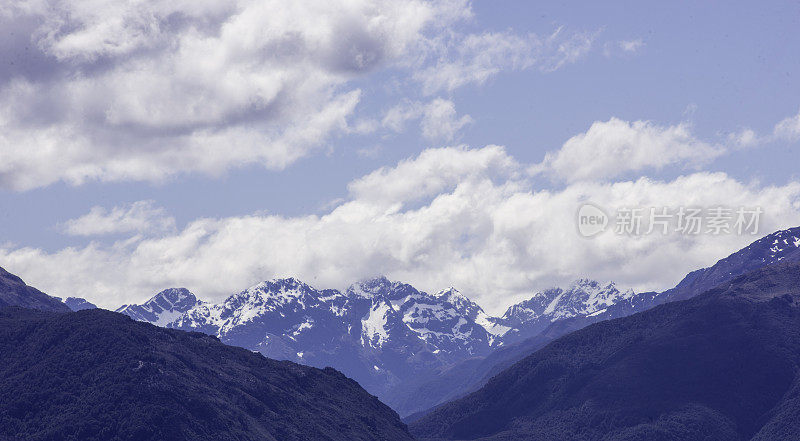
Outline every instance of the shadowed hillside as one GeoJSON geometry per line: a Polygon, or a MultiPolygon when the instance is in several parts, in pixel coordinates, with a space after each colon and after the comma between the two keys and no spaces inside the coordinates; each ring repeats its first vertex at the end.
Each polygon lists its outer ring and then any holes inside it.
{"type": "Polygon", "coordinates": [[[322,370],[268,359],[244,349],[226,346],[213,337],[202,334],[170,330],[136,322],[123,315],[98,309],[62,314],[10,307],[0,309],[0,439],[61,440],[412,440],[406,428],[392,410],[367,393],[356,383],[331,368],[322,370]]]}
{"type": "Polygon", "coordinates": [[[691,440],[800,439],[800,399],[796,393],[800,388],[800,307],[800,264],[782,263],[748,273],[692,299],[666,304],[632,316],[596,324],[561,338],[502,372],[473,394],[443,406],[413,424],[411,432],[423,439],[482,439],[501,440],[526,439],[571,440],[691,440]]]}
{"type": "Polygon", "coordinates": [[[25,284],[23,280],[17,276],[8,272],[0,267],[0,308],[6,306],[18,306],[28,308],[50,311],[67,312],[72,311],[69,307],[56,298],[47,295],[36,289],[25,284]]]}

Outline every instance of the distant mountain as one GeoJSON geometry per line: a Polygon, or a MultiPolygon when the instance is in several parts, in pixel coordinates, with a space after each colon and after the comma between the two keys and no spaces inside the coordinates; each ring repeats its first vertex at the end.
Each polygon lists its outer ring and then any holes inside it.
{"type": "Polygon", "coordinates": [[[216,335],[224,342],[258,351],[269,357],[290,360],[313,366],[333,366],[355,379],[371,392],[385,399],[391,395],[390,391],[416,376],[461,359],[467,354],[487,354],[490,350],[491,335],[475,321],[484,311],[453,290],[434,295],[421,292],[409,285],[378,278],[353,285],[345,293],[335,290],[318,290],[296,279],[290,278],[264,282],[231,296],[220,304],[199,304],[178,317],[166,326],[177,329],[194,330],[216,335]]]}
{"type": "Polygon", "coordinates": [[[498,373],[557,338],[595,323],[627,316],[650,309],[658,305],[681,299],[687,299],[755,269],[779,262],[800,262],[800,227],[790,229],[778,231],[762,238],[711,266],[688,274],[676,287],[660,293],[650,292],[623,295],[611,305],[588,314],[579,314],[550,322],[533,337],[508,344],[484,358],[467,360],[442,370],[419,384],[405,389],[398,400],[407,405],[399,405],[395,408],[410,421],[414,421],[429,412],[437,405],[466,395],[477,390],[498,373]],[[428,408],[418,406],[428,404],[428,408]]]}
{"type": "Polygon", "coordinates": [[[138,323],[123,315],[98,309],[62,314],[7,307],[0,309],[0,384],[0,439],[62,440],[281,440],[413,440],[396,413],[363,390],[358,384],[331,368],[323,370],[269,359],[247,350],[224,345],[215,338],[199,333],[187,333],[138,323]]]}
{"type": "Polygon", "coordinates": [[[140,321],[144,321],[161,326],[164,326],[174,320],[182,314],[196,306],[203,304],[191,292],[184,288],[172,288],[161,291],[142,305],[123,305],[115,311],[127,315],[136,320],[140,321]]]}
{"type": "Polygon", "coordinates": [[[0,308],[8,306],[16,306],[35,309],[59,312],[70,312],[69,307],[56,298],[49,296],[34,288],[29,286],[19,277],[8,272],[0,267],[0,308]]]}
{"type": "Polygon", "coordinates": [[[535,334],[556,319],[589,314],[632,295],[631,291],[621,292],[612,285],[582,279],[566,289],[555,289],[535,294],[532,299],[512,307],[504,317],[491,317],[478,305],[452,287],[433,294],[422,292],[410,285],[379,277],[354,284],[344,292],[328,289],[320,290],[293,278],[266,281],[232,295],[220,304],[203,303],[186,290],[166,290],[142,305],[127,305],[117,310],[138,320],[176,329],[198,331],[219,337],[223,342],[257,351],[269,357],[319,367],[332,366],[356,380],[369,391],[404,414],[411,413],[439,403],[447,397],[436,396],[435,401],[411,400],[409,394],[428,379],[437,377],[451,366],[468,359],[484,357],[497,348],[535,334]]]}
{"type": "Polygon", "coordinates": [[[234,295],[219,304],[204,303],[186,290],[172,289],[158,294],[143,305],[127,305],[118,310],[138,320],[178,329],[198,331],[217,336],[226,343],[251,349],[273,358],[293,361],[316,367],[333,366],[353,378],[404,416],[415,414],[478,389],[493,376],[558,337],[596,322],[630,315],[676,299],[687,298],[747,271],[770,263],[799,260],[800,227],[771,234],[709,268],[690,273],[676,288],[660,293],[636,293],[618,288],[613,284],[581,279],[566,287],[547,289],[508,309],[502,317],[491,317],[478,305],[452,287],[431,295],[409,285],[380,277],[355,284],[343,292],[327,289],[320,290],[295,279],[280,279],[261,283],[234,295]]]}
{"type": "Polygon", "coordinates": [[[800,226],[790,229],[778,231],[762,238],[721,260],[712,266],[691,272],[675,287],[660,293],[651,292],[641,293],[619,302],[596,314],[576,317],[554,323],[545,332],[555,337],[580,329],[592,323],[622,317],[646,310],[658,305],[674,301],[688,299],[748,272],[779,262],[800,262],[800,226]]]}
{"type": "Polygon", "coordinates": [[[506,344],[539,334],[553,322],[574,317],[590,317],[603,313],[607,308],[636,296],[633,290],[620,291],[613,282],[606,284],[601,284],[596,281],[581,278],[566,289],[558,288],[552,288],[544,291],[521,303],[511,306],[502,317],[500,321],[512,330],[503,337],[506,344]]]}
{"type": "Polygon", "coordinates": [[[63,302],[73,311],[77,311],[89,309],[96,309],[97,306],[93,304],[82,298],[69,297],[63,302]]]}
{"type": "Polygon", "coordinates": [[[483,388],[461,399],[448,403],[412,424],[411,431],[421,439],[472,439],[493,440],[530,439],[565,440],[749,440],[800,439],[800,399],[795,392],[800,389],[800,266],[797,262],[778,263],[738,277],[689,300],[671,302],[632,316],[595,324],[556,340],[491,379],[483,388]]]}

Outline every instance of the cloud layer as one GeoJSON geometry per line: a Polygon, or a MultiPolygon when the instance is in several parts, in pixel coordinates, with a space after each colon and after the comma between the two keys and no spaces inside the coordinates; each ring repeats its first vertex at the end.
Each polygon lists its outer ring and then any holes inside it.
{"type": "Polygon", "coordinates": [[[615,117],[605,122],[596,122],[584,133],[572,137],[556,152],[548,153],[543,162],[531,168],[535,172],[544,172],[562,181],[573,182],[584,180],[601,180],[623,176],[630,173],[658,169],[677,164],[696,169],[723,154],[726,149],[699,140],[692,134],[688,125],[660,126],[648,121],[626,122],[615,117]]]}
{"type": "MultiPolygon", "coordinates": [[[[430,149],[393,167],[382,168],[350,183],[350,197],[325,214],[293,217],[262,215],[195,220],[179,231],[147,237],[138,236],[106,245],[96,242],[50,253],[34,248],[0,248],[0,259],[11,271],[24,275],[26,280],[56,296],[82,296],[107,307],[146,298],[167,286],[187,286],[205,299],[218,299],[261,280],[279,276],[296,276],[322,287],[341,287],[366,276],[384,274],[431,291],[453,284],[494,312],[550,284],[560,284],[580,276],[614,280],[621,285],[644,289],[661,289],[674,285],[687,271],[706,266],[756,239],[749,235],[652,235],[632,237],[607,232],[589,240],[578,235],[575,216],[580,205],[587,201],[611,211],[623,206],[660,207],[699,206],[764,207],[761,234],[800,223],[800,183],[766,187],[741,183],[723,173],[696,172],[667,182],[643,178],[612,183],[574,182],[559,190],[536,190],[526,178],[526,164],[520,164],[501,147],[491,145],[480,149],[458,148],[430,149]]],[[[93,218],[113,217],[116,209],[87,217],[93,218]]]]}
{"type": "MultiPolygon", "coordinates": [[[[534,65],[549,71],[579,59],[590,47],[592,36],[560,30],[546,37],[508,33],[475,35],[458,31],[460,25],[470,21],[473,13],[467,0],[426,1],[422,0],[354,0],[343,3],[318,0],[285,1],[239,0],[231,2],[146,0],[142,1],[26,0],[0,4],[0,58],[5,60],[0,69],[0,187],[25,190],[63,181],[76,185],[88,181],[161,181],[191,171],[214,175],[254,163],[276,171],[330,144],[338,137],[370,130],[351,122],[364,93],[355,84],[380,72],[395,73],[406,87],[417,89],[416,81],[429,93],[449,91],[466,84],[480,83],[503,69],[523,69],[534,65]]],[[[451,100],[433,99],[420,112],[427,118],[421,128],[427,138],[448,141],[472,119],[457,116],[451,100]]]]}
{"type": "Polygon", "coordinates": [[[138,201],[128,205],[114,207],[109,210],[99,206],[92,207],[90,212],[78,218],[65,222],[62,229],[67,234],[77,236],[91,236],[128,233],[143,233],[150,234],[159,233],[175,229],[175,219],[167,214],[163,208],[155,206],[154,201],[138,201]]]}

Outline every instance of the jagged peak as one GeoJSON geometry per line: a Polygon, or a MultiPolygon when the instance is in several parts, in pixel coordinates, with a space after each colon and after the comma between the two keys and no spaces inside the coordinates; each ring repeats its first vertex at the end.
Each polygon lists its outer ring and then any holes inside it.
{"type": "Polygon", "coordinates": [[[311,291],[317,291],[315,288],[299,279],[295,277],[279,277],[266,280],[248,288],[249,290],[284,291],[294,290],[311,291]]]}
{"type": "Polygon", "coordinates": [[[202,303],[192,292],[185,288],[167,288],[154,295],[141,305],[135,304],[125,304],[118,308],[115,312],[124,312],[132,308],[144,308],[148,310],[172,310],[177,307],[183,309],[202,303]]]}
{"type": "Polygon", "coordinates": [[[434,295],[438,298],[444,298],[452,296],[466,298],[458,289],[452,286],[449,287],[439,291],[434,295]]]}
{"type": "Polygon", "coordinates": [[[588,288],[596,289],[603,288],[615,288],[615,285],[613,281],[604,284],[594,279],[586,278],[581,278],[574,281],[570,284],[570,289],[579,288],[585,289],[588,288]]]}
{"type": "Polygon", "coordinates": [[[447,288],[436,293],[434,296],[437,300],[451,303],[455,306],[470,305],[478,306],[477,307],[482,310],[476,303],[469,298],[456,288],[451,286],[447,288]]]}
{"type": "Polygon", "coordinates": [[[152,297],[146,303],[154,301],[160,298],[172,299],[176,299],[191,298],[196,299],[196,296],[190,291],[186,288],[180,287],[174,287],[165,289],[159,292],[152,297]]]}
{"type": "Polygon", "coordinates": [[[634,290],[620,291],[612,280],[604,284],[593,279],[585,278],[579,278],[572,282],[568,288],[553,287],[537,292],[530,298],[509,307],[503,315],[503,319],[515,319],[525,321],[542,315],[559,314],[585,313],[588,311],[581,311],[576,309],[575,301],[592,309],[609,306],[615,302],[634,295],[634,290]]]}
{"type": "Polygon", "coordinates": [[[351,296],[365,298],[374,298],[376,295],[385,294],[400,283],[391,281],[385,276],[381,275],[375,277],[361,280],[351,285],[347,290],[347,294],[351,296]]]}

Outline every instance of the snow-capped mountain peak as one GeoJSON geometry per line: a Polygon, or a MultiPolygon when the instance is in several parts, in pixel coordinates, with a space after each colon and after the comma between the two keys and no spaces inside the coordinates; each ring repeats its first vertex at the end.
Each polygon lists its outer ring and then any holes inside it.
{"type": "Polygon", "coordinates": [[[271,358],[285,359],[321,367],[334,366],[364,384],[373,384],[376,391],[400,377],[413,375],[421,369],[438,369],[471,357],[486,355],[495,347],[517,341],[533,328],[557,319],[593,311],[627,296],[610,283],[604,285],[588,279],[578,280],[566,289],[556,288],[546,290],[515,306],[502,318],[489,316],[479,305],[453,287],[431,294],[419,290],[408,284],[379,277],[352,284],[344,293],[332,289],[320,290],[294,278],[274,279],[258,283],[215,304],[201,302],[186,290],[165,290],[142,305],[127,305],[120,310],[137,319],[172,328],[198,331],[217,336],[224,342],[257,351],[271,358]]]}
{"type": "Polygon", "coordinates": [[[452,305],[458,310],[463,312],[468,315],[473,319],[483,310],[479,305],[468,298],[455,288],[451,287],[437,293],[435,296],[439,301],[446,302],[452,305]]]}
{"type": "Polygon", "coordinates": [[[358,298],[372,298],[378,295],[384,294],[389,292],[393,284],[389,279],[384,276],[379,276],[374,278],[362,280],[350,286],[346,292],[349,297],[358,298]]]}
{"type": "Polygon", "coordinates": [[[129,316],[136,320],[149,322],[161,326],[165,326],[189,310],[203,303],[195,295],[185,288],[169,288],[160,292],[141,305],[124,305],[115,311],[129,316]]]}
{"type": "Polygon", "coordinates": [[[519,326],[524,323],[545,318],[550,321],[582,315],[591,315],[621,301],[631,298],[634,294],[633,290],[620,291],[613,282],[602,284],[596,281],[588,279],[578,279],[566,289],[558,288],[551,288],[535,294],[532,298],[512,306],[507,310],[503,317],[513,326],[519,326]]]}

